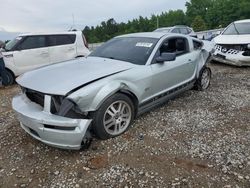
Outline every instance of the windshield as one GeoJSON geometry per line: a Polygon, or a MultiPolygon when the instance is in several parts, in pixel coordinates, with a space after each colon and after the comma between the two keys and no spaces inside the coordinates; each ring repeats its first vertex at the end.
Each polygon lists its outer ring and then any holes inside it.
{"type": "Polygon", "coordinates": [[[145,65],[154,47],[158,40],[158,39],[153,38],[135,37],[122,37],[120,38],[116,38],[112,39],[101,46],[91,53],[89,56],[108,58],[117,60],[126,61],[134,64],[141,65],[145,65]]]}
{"type": "Polygon", "coordinates": [[[223,33],[223,35],[239,35],[250,34],[250,22],[245,22],[247,23],[233,23],[227,28],[226,29],[223,33]]]}
{"type": "Polygon", "coordinates": [[[11,51],[12,49],[23,37],[18,37],[10,41],[6,44],[5,49],[7,51],[11,51]]]}

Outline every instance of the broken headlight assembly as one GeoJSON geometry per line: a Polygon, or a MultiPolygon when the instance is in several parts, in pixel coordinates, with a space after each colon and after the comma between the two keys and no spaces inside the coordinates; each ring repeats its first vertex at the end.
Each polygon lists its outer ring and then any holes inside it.
{"type": "Polygon", "coordinates": [[[69,99],[65,98],[62,96],[52,96],[51,107],[51,113],[57,115],[70,118],[76,119],[80,119],[87,118],[87,113],[85,113],[81,112],[76,103],[73,101],[69,99]]]}

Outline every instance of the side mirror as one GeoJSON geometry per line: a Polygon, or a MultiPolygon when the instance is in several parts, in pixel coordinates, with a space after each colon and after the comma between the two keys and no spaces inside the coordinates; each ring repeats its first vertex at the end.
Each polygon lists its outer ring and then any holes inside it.
{"type": "Polygon", "coordinates": [[[162,53],[161,55],[156,58],[156,62],[158,63],[162,63],[166,61],[174,61],[176,58],[176,54],[174,53],[162,53]]]}

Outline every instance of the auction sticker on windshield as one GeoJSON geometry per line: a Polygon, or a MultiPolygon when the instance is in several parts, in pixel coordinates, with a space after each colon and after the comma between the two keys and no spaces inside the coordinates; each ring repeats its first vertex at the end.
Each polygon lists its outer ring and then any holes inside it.
{"type": "Polygon", "coordinates": [[[135,45],[138,47],[144,47],[148,48],[152,47],[153,43],[152,43],[139,42],[135,45]]]}

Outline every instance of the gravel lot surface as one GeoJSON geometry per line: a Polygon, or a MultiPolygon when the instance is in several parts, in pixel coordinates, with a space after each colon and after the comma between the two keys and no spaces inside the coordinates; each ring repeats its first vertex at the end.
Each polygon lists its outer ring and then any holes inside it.
{"type": "Polygon", "coordinates": [[[211,64],[213,75],[211,86],[207,91],[201,92],[191,90],[181,95],[177,98],[158,108],[137,118],[127,133],[119,137],[103,141],[94,139],[89,149],[85,151],[71,151],[56,149],[45,145],[32,138],[22,130],[11,108],[11,98],[18,93],[19,89],[16,85],[0,90],[0,187],[223,187],[227,188],[234,187],[250,187],[250,68],[240,68],[218,64],[211,64]]]}

